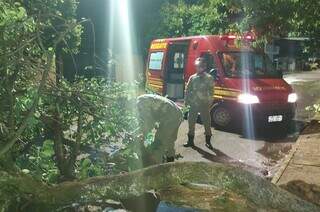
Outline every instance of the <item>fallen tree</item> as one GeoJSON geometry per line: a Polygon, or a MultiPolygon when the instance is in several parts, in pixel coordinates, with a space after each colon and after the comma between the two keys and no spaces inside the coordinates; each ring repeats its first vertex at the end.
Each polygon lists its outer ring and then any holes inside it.
{"type": "Polygon", "coordinates": [[[14,210],[50,211],[55,210],[64,206],[76,203],[81,204],[88,202],[93,202],[104,201],[108,199],[118,200],[140,195],[150,190],[158,190],[172,186],[177,186],[185,184],[190,184],[207,185],[213,188],[221,189],[233,192],[243,197],[258,209],[289,211],[320,211],[318,207],[295,196],[263,179],[243,170],[233,167],[215,163],[195,162],[178,162],[159,165],[124,174],[113,176],[96,177],[81,181],[67,182],[54,186],[49,186],[42,184],[23,174],[14,175],[4,172],[0,172],[0,199],[1,211],[14,210]]]}

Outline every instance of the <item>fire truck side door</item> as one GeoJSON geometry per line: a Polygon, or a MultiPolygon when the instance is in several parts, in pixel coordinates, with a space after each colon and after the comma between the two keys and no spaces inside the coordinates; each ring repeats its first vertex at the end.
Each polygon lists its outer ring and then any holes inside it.
{"type": "Polygon", "coordinates": [[[168,61],[166,71],[167,69],[166,76],[166,95],[170,98],[175,100],[184,98],[184,87],[185,83],[184,78],[184,74],[186,67],[188,48],[188,42],[181,42],[177,43],[174,43],[169,46],[169,52],[167,60],[168,61]]]}

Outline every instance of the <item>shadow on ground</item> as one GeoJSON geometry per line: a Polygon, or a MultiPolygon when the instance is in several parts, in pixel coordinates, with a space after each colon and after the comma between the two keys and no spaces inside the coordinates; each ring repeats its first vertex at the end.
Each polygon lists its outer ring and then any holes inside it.
{"type": "Polygon", "coordinates": [[[306,127],[307,123],[302,121],[296,120],[295,120],[286,126],[282,125],[260,126],[262,125],[260,125],[256,127],[256,128],[252,130],[252,133],[246,133],[242,126],[235,126],[231,128],[225,129],[217,128],[218,130],[230,133],[237,134],[242,138],[256,140],[263,140],[269,142],[275,142],[279,141],[284,142],[295,142],[296,138],[303,130],[306,127]]]}
{"type": "Polygon", "coordinates": [[[202,155],[202,157],[212,162],[215,162],[224,164],[228,164],[232,166],[244,169],[259,176],[264,177],[268,174],[268,171],[264,169],[256,167],[251,166],[241,162],[235,159],[228,156],[219,150],[214,148],[213,150],[208,150],[210,149],[204,150],[196,146],[192,147],[192,149],[196,151],[200,154],[202,155]]]}

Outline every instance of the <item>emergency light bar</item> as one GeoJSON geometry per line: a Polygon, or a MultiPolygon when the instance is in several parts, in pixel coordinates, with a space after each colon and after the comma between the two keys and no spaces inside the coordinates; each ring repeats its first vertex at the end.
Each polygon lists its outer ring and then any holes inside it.
{"type": "Polygon", "coordinates": [[[242,36],[234,35],[221,35],[220,38],[222,40],[224,40],[228,42],[228,41],[232,41],[236,39],[239,39],[247,41],[254,41],[255,39],[254,35],[251,34],[253,33],[246,33],[246,34],[242,36]]]}
{"type": "Polygon", "coordinates": [[[228,41],[233,40],[240,37],[236,36],[237,35],[221,35],[220,38],[221,40],[225,40],[228,41]]]}

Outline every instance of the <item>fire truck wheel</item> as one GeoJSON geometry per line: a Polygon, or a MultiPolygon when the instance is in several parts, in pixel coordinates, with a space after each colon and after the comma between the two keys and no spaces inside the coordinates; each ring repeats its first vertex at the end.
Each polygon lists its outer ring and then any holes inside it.
{"type": "Polygon", "coordinates": [[[228,108],[221,106],[217,106],[213,108],[211,112],[212,117],[212,121],[215,126],[218,127],[222,128],[226,128],[230,127],[232,118],[232,116],[228,108]]]}

